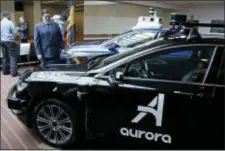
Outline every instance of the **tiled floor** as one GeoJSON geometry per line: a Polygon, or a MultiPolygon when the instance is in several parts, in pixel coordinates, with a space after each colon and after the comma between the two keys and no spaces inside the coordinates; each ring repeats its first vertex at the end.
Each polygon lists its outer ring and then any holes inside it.
{"type": "Polygon", "coordinates": [[[41,140],[30,130],[23,125],[12,113],[7,107],[6,101],[6,97],[9,90],[12,85],[16,82],[17,78],[13,78],[10,76],[5,76],[1,74],[1,101],[1,149],[54,149],[50,147],[41,142],[41,140]]]}

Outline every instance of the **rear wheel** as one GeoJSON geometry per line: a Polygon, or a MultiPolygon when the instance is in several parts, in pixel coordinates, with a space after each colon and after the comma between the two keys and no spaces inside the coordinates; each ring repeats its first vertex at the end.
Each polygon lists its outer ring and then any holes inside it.
{"type": "Polygon", "coordinates": [[[60,148],[68,147],[73,144],[77,140],[76,123],[76,118],[74,110],[66,104],[60,101],[53,99],[48,99],[40,102],[36,107],[34,111],[33,121],[34,127],[40,137],[48,144],[55,147],[60,148]]]}

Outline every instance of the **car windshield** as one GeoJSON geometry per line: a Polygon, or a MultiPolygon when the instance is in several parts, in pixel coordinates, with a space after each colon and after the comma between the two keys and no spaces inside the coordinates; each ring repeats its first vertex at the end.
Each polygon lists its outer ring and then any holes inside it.
{"type": "Polygon", "coordinates": [[[107,47],[107,48],[111,46],[114,42],[115,43],[120,46],[118,47],[124,48],[128,48],[126,47],[132,48],[143,43],[147,42],[147,41],[155,39],[155,35],[156,36],[158,32],[164,32],[159,29],[137,29],[135,30],[131,30],[124,33],[118,36],[113,38],[113,39],[103,42],[102,46],[107,47]]]}
{"type": "Polygon", "coordinates": [[[101,47],[109,47],[113,42],[114,44],[116,40],[117,41],[119,38],[124,36],[125,35],[133,32],[133,30],[129,30],[129,31],[123,33],[110,39],[108,39],[104,41],[103,42],[101,45],[101,47]]]}
{"type": "Polygon", "coordinates": [[[147,42],[145,41],[153,40],[155,37],[157,33],[157,31],[155,30],[134,30],[134,31],[129,33],[125,35],[119,39],[118,38],[117,44],[121,47],[133,47],[140,44],[147,42]]]}

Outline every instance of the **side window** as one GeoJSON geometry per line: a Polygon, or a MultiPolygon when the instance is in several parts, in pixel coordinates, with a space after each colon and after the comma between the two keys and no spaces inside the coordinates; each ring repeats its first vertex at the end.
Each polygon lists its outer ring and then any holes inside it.
{"type": "Polygon", "coordinates": [[[218,48],[212,63],[206,79],[205,83],[211,84],[215,84],[217,81],[218,80],[224,84],[224,47],[220,47],[218,48]]]}
{"type": "Polygon", "coordinates": [[[123,72],[123,74],[126,68],[127,64],[124,64],[120,66],[107,72],[106,74],[105,72],[105,76],[114,75],[115,75],[116,72],[123,72]]]}
{"type": "Polygon", "coordinates": [[[224,85],[224,77],[225,79],[224,75],[225,69],[224,70],[225,59],[224,54],[225,48],[223,47],[222,47],[219,49],[223,52],[222,55],[223,56],[222,59],[220,69],[219,71],[217,84],[222,85],[224,85]]]}
{"type": "Polygon", "coordinates": [[[164,58],[175,58],[173,59],[178,58],[189,59],[191,57],[192,53],[192,51],[190,50],[185,50],[187,51],[183,50],[185,51],[173,52],[172,52],[168,54],[159,56],[163,59],[164,58]]]}
{"type": "Polygon", "coordinates": [[[225,71],[224,66],[224,62],[225,64],[224,57],[223,59],[222,66],[221,66],[218,77],[218,80],[217,84],[222,85],[224,85],[224,77],[225,79],[224,74],[224,69],[225,71]]]}
{"type": "Polygon", "coordinates": [[[215,49],[215,47],[207,46],[190,46],[186,47],[182,47],[165,50],[148,55],[133,61],[129,65],[124,75],[126,77],[141,78],[158,79],[167,80],[171,80],[187,82],[202,82],[204,78],[206,72],[212,56],[215,49]]]}

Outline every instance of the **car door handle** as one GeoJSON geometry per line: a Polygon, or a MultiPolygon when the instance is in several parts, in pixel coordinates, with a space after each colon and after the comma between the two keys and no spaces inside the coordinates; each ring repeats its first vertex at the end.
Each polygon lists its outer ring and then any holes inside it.
{"type": "Polygon", "coordinates": [[[197,93],[195,96],[199,98],[203,98],[204,96],[204,94],[202,93],[197,93]]]}
{"type": "Polygon", "coordinates": [[[178,94],[190,96],[194,96],[194,93],[190,93],[179,91],[174,91],[174,94],[178,94]]]}

